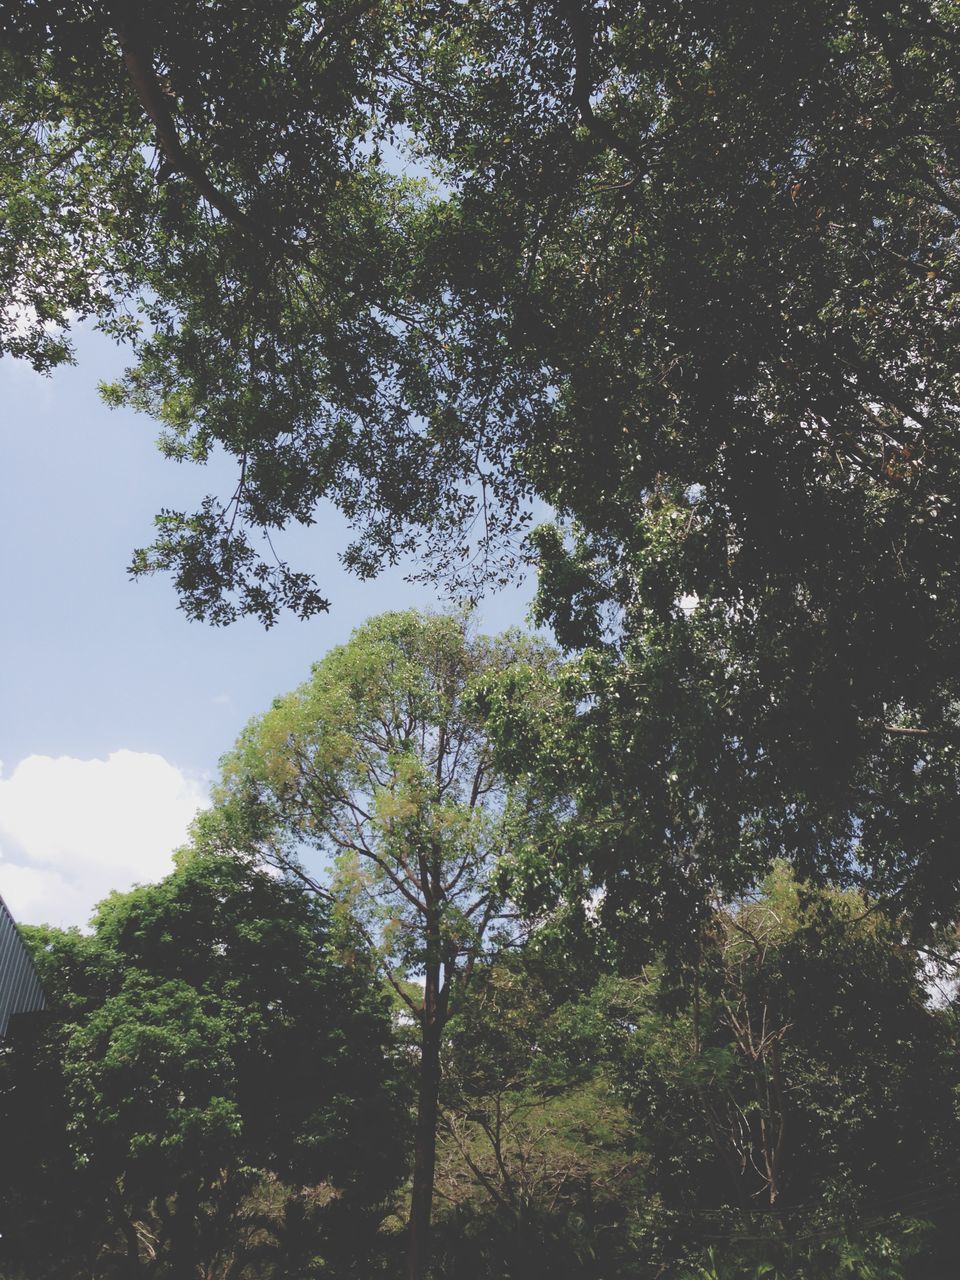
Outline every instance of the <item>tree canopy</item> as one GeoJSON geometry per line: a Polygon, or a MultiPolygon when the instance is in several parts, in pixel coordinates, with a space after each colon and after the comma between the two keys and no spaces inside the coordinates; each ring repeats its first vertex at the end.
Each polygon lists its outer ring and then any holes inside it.
{"type": "MultiPolygon", "coordinates": [[[[364,576],[412,551],[422,568],[471,593],[532,557],[542,568],[541,613],[574,648],[614,640],[629,656],[622,682],[658,727],[622,726],[656,747],[627,792],[652,768],[679,781],[652,825],[699,849],[758,831],[776,852],[823,868],[842,860],[872,869],[884,892],[902,891],[918,866],[946,873],[956,804],[958,549],[957,141],[953,118],[960,54],[953,0],[714,4],[668,0],[649,5],[560,0],[275,5],[109,4],[13,4],[5,6],[3,51],[4,348],[45,369],[70,356],[63,325],[86,315],[131,344],[133,364],[107,397],[145,409],[163,425],[162,448],[187,462],[224,450],[237,460],[237,488],[194,511],[164,510],[153,546],[136,553],[134,571],[172,570],[186,611],[215,621],[325,608],[320,586],[273,554],[271,535],[292,521],[311,522],[321,498],[339,505],[356,530],[345,561],[364,576]],[[534,503],[548,503],[575,531],[526,533],[534,503]],[[683,707],[717,757],[666,728],[683,707]],[[733,773],[732,797],[709,784],[733,773]]],[[[927,885],[913,895],[923,911],[935,896],[927,885]]]]}
{"type": "Polygon", "coordinates": [[[551,649],[540,641],[514,632],[493,639],[472,634],[468,615],[421,615],[409,610],[372,619],[315,665],[310,679],[251,722],[224,763],[214,809],[199,818],[195,837],[203,845],[260,859],[349,914],[377,950],[385,976],[417,1034],[418,1094],[407,1269],[411,1280],[422,1280],[427,1268],[444,1032],[481,963],[496,950],[517,945],[525,932],[498,873],[502,857],[540,816],[537,790],[502,775],[472,693],[479,682],[512,671],[544,672],[554,663],[551,649]],[[333,866],[315,868],[317,854],[333,866]]]}
{"type": "MultiPolygon", "coordinates": [[[[339,505],[357,533],[344,558],[364,576],[412,551],[431,572],[470,592],[533,556],[542,570],[541,614],[573,648],[615,642],[627,657],[621,702],[648,707],[619,736],[655,744],[626,791],[676,775],[675,794],[655,803],[654,838],[707,846],[754,839],[820,869],[844,860],[873,870],[884,892],[901,891],[920,865],[947,874],[956,801],[957,539],[957,143],[953,117],[960,53],[955,5],[949,0],[710,4],[673,0],[643,6],[554,0],[236,6],[167,0],[157,4],[6,5],[3,42],[4,348],[45,369],[70,356],[63,325],[86,315],[131,344],[133,364],[107,397],[146,409],[163,425],[162,448],[195,463],[222,449],[237,459],[237,488],[191,513],[170,507],[134,570],[170,569],[188,614],[223,623],[246,611],[270,623],[286,605],[306,615],[326,605],[310,574],[275,557],[270,536],[291,521],[311,522],[321,498],[339,505]],[[538,500],[576,528],[525,533],[538,500]],[[681,709],[700,737],[670,729],[681,709]]],[[[914,894],[920,911],[936,896],[927,885],[914,894]]]]}
{"type": "Polygon", "coordinates": [[[361,1238],[375,1224],[402,1168],[403,1098],[383,997],[356,936],[337,939],[325,907],[241,861],[193,854],[165,881],[105,900],[88,935],[39,927],[24,930],[51,1001],[51,1013],[23,1026],[0,1060],[0,1105],[5,1135],[0,1169],[3,1273],[164,1276],[245,1274],[252,1263],[265,1268],[293,1219],[302,1218],[306,1257],[362,1255],[361,1238]]]}
{"type": "Polygon", "coordinates": [[[578,519],[607,546],[647,544],[664,496],[681,509],[677,567],[686,590],[763,610],[788,585],[833,620],[855,596],[864,629],[899,645],[895,619],[910,607],[931,657],[946,632],[928,616],[930,595],[949,613],[956,512],[952,436],[957,373],[954,325],[957,34],[952,2],[710,4],[450,3],[213,6],[169,0],[151,6],[8,4],[4,24],[7,347],[46,368],[67,354],[46,325],[88,313],[136,341],[136,365],[112,394],[155,413],[173,455],[200,461],[221,446],[239,460],[238,490],[192,514],[168,510],[137,568],[172,568],[188,610],[223,622],[240,609],[271,619],[283,603],[308,613],[322,602],[308,579],[259,560],[246,532],[311,518],[319,497],[336,501],[359,527],[348,561],[364,573],[416,544],[462,577],[461,552],[480,527],[487,572],[503,567],[532,494],[578,519]]]}

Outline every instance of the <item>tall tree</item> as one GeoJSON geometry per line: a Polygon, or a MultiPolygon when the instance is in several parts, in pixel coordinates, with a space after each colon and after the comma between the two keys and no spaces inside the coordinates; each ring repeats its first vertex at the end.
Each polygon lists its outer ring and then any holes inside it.
{"type": "Polygon", "coordinates": [[[135,366],[108,395],[154,413],[173,457],[203,460],[218,446],[237,459],[237,489],[192,513],[169,509],[135,569],[172,569],[188,612],[223,622],[246,610],[270,622],[285,604],[306,614],[325,605],[316,583],[255,547],[254,534],[312,518],[321,497],[337,502],[358,531],[345,559],[363,575],[417,547],[457,581],[508,574],[532,496],[580,522],[586,542],[573,551],[548,534],[528,545],[552,583],[546,612],[559,625],[593,611],[626,623],[628,701],[651,708],[646,721],[618,720],[620,741],[664,742],[622,792],[631,805],[653,779],[654,837],[678,840],[674,865],[750,831],[759,804],[780,850],[826,868],[866,832],[849,864],[875,871],[884,890],[899,891],[915,867],[932,883],[950,866],[956,801],[960,509],[956,102],[960,54],[955,0],[855,0],[615,3],[563,0],[282,5],[262,0],[246,8],[188,0],[64,7],[18,0],[4,7],[3,189],[9,211],[0,272],[13,307],[4,313],[6,346],[45,368],[68,354],[48,325],[78,311],[135,340],[135,366]],[[687,652],[704,648],[717,698],[695,709],[718,758],[684,740],[699,773],[670,767],[673,682],[687,652]],[[745,779],[731,803],[699,792],[722,773],[745,779]],[[700,601],[692,637],[678,605],[700,601]],[[397,176],[410,158],[424,179],[397,176]]]}
{"type": "Polygon", "coordinates": [[[200,820],[197,838],[257,855],[297,879],[313,893],[332,898],[360,920],[377,945],[387,977],[419,1037],[418,1095],[409,1228],[408,1275],[418,1280],[425,1274],[433,1194],[442,1039],[450,1014],[484,954],[516,937],[517,923],[495,875],[499,861],[526,824],[533,799],[521,786],[509,787],[495,768],[484,726],[468,695],[479,678],[507,669],[537,669],[549,665],[550,653],[540,642],[511,633],[496,639],[473,637],[464,616],[422,616],[410,612],[384,615],[360,627],[349,641],[315,665],[311,679],[250,724],[225,762],[217,807],[200,820]],[[312,866],[310,850],[331,862],[327,871],[312,866]]]}

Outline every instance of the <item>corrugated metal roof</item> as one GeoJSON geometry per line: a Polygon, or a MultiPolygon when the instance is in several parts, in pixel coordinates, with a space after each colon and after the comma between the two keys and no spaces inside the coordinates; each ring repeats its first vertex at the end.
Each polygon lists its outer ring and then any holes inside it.
{"type": "Polygon", "coordinates": [[[5,1036],[11,1015],[19,1013],[40,1011],[45,1008],[45,997],[33,963],[19,935],[13,918],[2,899],[0,899],[0,1038],[5,1036]]]}

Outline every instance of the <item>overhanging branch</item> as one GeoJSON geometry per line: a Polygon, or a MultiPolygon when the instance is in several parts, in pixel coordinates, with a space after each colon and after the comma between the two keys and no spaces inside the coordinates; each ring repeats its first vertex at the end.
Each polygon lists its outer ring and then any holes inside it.
{"type": "Polygon", "coordinates": [[[647,159],[642,150],[623,137],[610,123],[594,111],[591,100],[593,90],[592,53],[593,32],[592,26],[578,0],[561,0],[559,6],[571,31],[574,43],[574,80],[572,90],[572,101],[588,131],[606,146],[622,155],[643,172],[647,170],[647,159]]]}
{"type": "Polygon", "coordinates": [[[186,151],[181,141],[168,100],[155,70],[152,50],[132,5],[117,3],[112,6],[113,22],[129,78],[143,109],[155,127],[158,144],[170,169],[181,174],[192,182],[202,197],[228,221],[250,234],[260,237],[260,229],[230,195],[216,185],[201,164],[186,151]]]}

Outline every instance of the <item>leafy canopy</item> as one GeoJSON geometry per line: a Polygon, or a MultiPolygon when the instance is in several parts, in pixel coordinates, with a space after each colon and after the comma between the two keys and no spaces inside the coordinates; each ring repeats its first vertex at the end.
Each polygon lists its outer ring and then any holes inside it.
{"type": "Polygon", "coordinates": [[[46,327],[80,313],[137,342],[135,365],[110,396],[145,407],[164,424],[164,449],[197,462],[222,446],[239,461],[238,490],[192,513],[167,511],[135,570],[172,569],[187,611],[222,622],[245,610],[270,621],[284,604],[307,614],[324,603],[306,576],[260,557],[247,533],[310,520],[321,496],[337,502],[359,529],[346,559],[363,574],[417,545],[462,580],[462,551],[479,536],[492,574],[505,571],[531,494],[580,519],[609,554],[657,533],[650,497],[666,495],[691,526],[677,563],[685,590],[764,610],[779,590],[795,589],[833,618],[855,597],[864,629],[886,637],[911,607],[923,646],[931,641],[930,598],[950,612],[956,537],[955,343],[957,11],[951,0],[712,4],[665,0],[651,6],[578,2],[324,4],[235,6],[166,0],[153,6],[8,4],[4,20],[4,147],[6,347],[46,368],[68,356],[65,341],[46,327]]]}
{"type": "Polygon", "coordinates": [[[199,463],[220,449],[237,459],[237,488],[191,512],[167,509],[134,571],[171,570],[188,613],[223,623],[246,611],[270,623],[286,605],[306,615],[326,606],[318,586],[256,539],[313,516],[321,498],[337,503],[357,532],[344,558],[363,576],[413,550],[425,568],[471,591],[533,554],[542,568],[541,612],[567,646],[601,652],[584,679],[570,785],[589,820],[577,838],[610,899],[664,904],[690,883],[734,891],[756,881],[779,854],[807,871],[864,877],[926,918],[956,901],[958,546],[957,140],[958,8],[954,0],[608,3],[562,0],[245,6],[164,0],[152,5],[10,3],[4,9],[1,191],[10,212],[0,242],[5,348],[46,369],[70,354],[51,325],[85,314],[133,345],[133,366],[107,396],[154,414],[170,456],[199,463]],[[519,543],[534,499],[575,523],[571,540],[549,529],[519,543]],[[589,831],[622,833],[606,851],[589,831]]]}
{"type": "Polygon", "coordinates": [[[357,938],[337,935],[324,905],[238,860],[192,854],[161,883],[110,897],[99,907],[91,936],[45,928],[25,929],[53,1009],[48,1021],[27,1028],[0,1060],[0,1104],[6,1136],[1,1163],[3,1267],[23,1265],[29,1275],[63,1274],[89,1254],[141,1263],[157,1276],[192,1274],[196,1268],[242,1267],[278,1233],[305,1188],[326,1184],[325,1213],[303,1202],[314,1252],[337,1247],[337,1232],[367,1232],[400,1173],[404,1124],[398,1066],[392,1055],[390,1024],[378,984],[357,938]]]}
{"type": "Polygon", "coordinates": [[[422,615],[411,611],[381,615],[356,630],[350,640],[314,665],[312,678],[251,722],[226,758],[214,809],[199,819],[198,839],[265,859],[323,897],[331,897],[364,925],[403,994],[403,981],[438,963],[444,967],[446,988],[493,942],[493,927],[513,931],[508,903],[497,877],[498,864],[514,842],[538,820],[537,793],[501,775],[472,692],[481,680],[501,673],[550,670],[551,650],[539,640],[511,632],[493,639],[471,635],[469,619],[458,614],[422,615]]]}

